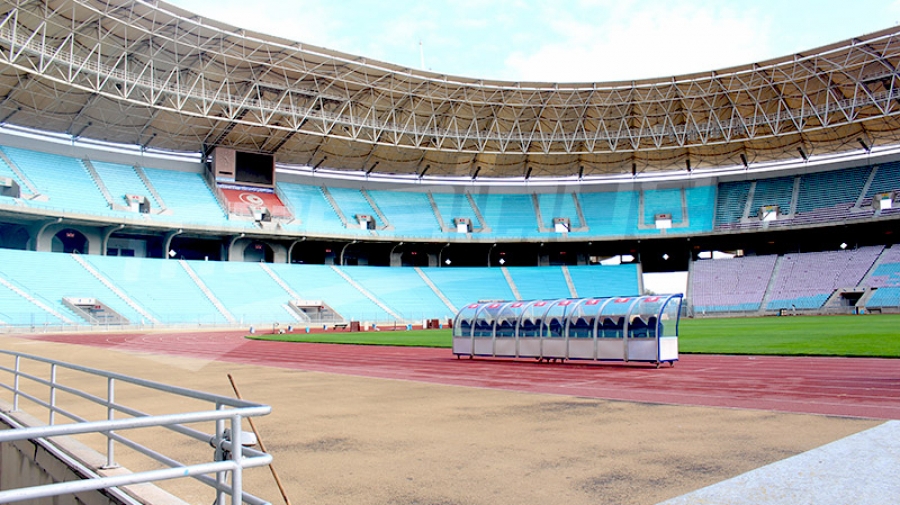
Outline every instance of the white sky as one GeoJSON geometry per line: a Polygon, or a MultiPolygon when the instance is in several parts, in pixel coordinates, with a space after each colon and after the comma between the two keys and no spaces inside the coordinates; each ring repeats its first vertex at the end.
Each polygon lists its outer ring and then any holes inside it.
{"type": "Polygon", "coordinates": [[[642,278],[644,286],[645,293],[664,294],[686,293],[687,288],[688,272],[669,272],[667,273],[644,273],[642,278]]]}
{"type": "Polygon", "coordinates": [[[174,5],[235,26],[418,69],[424,68],[441,74],[516,81],[591,82],[647,78],[714,70],[791,54],[893,26],[900,22],[900,0],[659,0],[404,0],[167,0],[174,5]]]}

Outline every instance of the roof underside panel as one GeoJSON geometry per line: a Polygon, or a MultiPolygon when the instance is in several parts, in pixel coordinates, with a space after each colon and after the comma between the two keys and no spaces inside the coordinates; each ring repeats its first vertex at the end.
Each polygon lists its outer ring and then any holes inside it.
{"type": "Polygon", "coordinates": [[[0,7],[0,122],[103,140],[178,151],[203,152],[218,145],[275,154],[278,161],[352,171],[456,177],[557,177],[677,171],[761,161],[796,159],[801,155],[838,152],[896,142],[900,109],[900,27],[803,53],[752,65],[699,74],[621,83],[519,83],[476,80],[428,73],[237,29],[158,2],[115,0],[9,0],[0,7]]]}

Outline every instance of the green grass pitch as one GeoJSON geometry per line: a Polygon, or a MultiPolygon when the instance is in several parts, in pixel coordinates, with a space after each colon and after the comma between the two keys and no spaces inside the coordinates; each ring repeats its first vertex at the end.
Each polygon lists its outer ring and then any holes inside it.
{"type": "MultiPolygon", "coordinates": [[[[751,318],[682,319],[680,323],[679,350],[684,353],[835,356],[876,357],[900,358],[900,315],[865,315],[861,316],[795,316],[751,318]]],[[[439,330],[386,331],[353,333],[346,332],[270,335],[265,334],[249,335],[251,339],[306,342],[451,348],[451,331],[439,330]]]]}

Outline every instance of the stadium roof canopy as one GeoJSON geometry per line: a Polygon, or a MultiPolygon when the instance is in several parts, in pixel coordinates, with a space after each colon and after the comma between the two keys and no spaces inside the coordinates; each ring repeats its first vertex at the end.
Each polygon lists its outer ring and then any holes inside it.
{"type": "Polygon", "coordinates": [[[5,0],[0,8],[0,122],[87,138],[175,151],[202,152],[216,145],[275,154],[279,162],[352,171],[455,177],[568,177],[678,171],[790,159],[900,143],[900,27],[769,61],[710,72],[638,81],[597,83],[540,83],[479,80],[424,72],[235,28],[160,2],[117,0],[5,0]]]}

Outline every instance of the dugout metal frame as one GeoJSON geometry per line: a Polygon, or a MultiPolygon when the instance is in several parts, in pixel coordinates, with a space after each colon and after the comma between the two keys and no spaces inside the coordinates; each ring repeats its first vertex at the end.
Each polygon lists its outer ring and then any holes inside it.
{"type": "Polygon", "coordinates": [[[678,359],[678,332],[683,294],[660,296],[640,296],[518,301],[496,301],[472,303],[460,310],[454,319],[452,350],[458,359],[464,356],[475,357],[532,358],[545,361],[575,360],[637,362],[648,362],[657,365],[668,362],[672,367],[678,359]]]}

